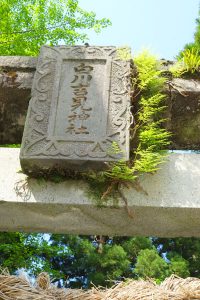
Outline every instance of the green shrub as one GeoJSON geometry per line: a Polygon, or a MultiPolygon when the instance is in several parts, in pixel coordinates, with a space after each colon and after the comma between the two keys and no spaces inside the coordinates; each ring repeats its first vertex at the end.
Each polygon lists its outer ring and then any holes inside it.
{"type": "Polygon", "coordinates": [[[178,60],[170,69],[171,72],[174,77],[180,77],[184,75],[185,74],[194,74],[195,72],[199,72],[200,68],[200,58],[199,51],[197,48],[193,47],[189,49],[185,49],[182,53],[181,56],[178,60]]]}

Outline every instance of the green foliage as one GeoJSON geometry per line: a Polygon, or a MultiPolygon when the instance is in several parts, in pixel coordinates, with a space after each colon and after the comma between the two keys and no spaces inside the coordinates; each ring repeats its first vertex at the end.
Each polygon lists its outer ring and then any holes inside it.
{"type": "Polygon", "coordinates": [[[124,250],[122,246],[118,245],[113,245],[112,247],[110,246],[104,247],[104,253],[103,257],[101,261],[101,266],[103,273],[104,274],[105,274],[107,279],[111,280],[116,279],[123,275],[123,274],[130,266],[130,262],[127,257],[127,253],[124,250]]]}
{"type": "MultiPolygon", "coordinates": [[[[194,36],[194,42],[190,44],[190,48],[191,46],[196,48],[197,50],[198,48],[199,54],[200,56],[200,9],[199,11],[199,15],[197,19],[196,20],[196,25],[197,23],[196,30],[194,36]]],[[[188,46],[187,44],[186,47],[188,46]]]]}
{"type": "Polygon", "coordinates": [[[117,196],[116,198],[115,195],[115,191],[113,190],[105,197],[102,196],[105,194],[105,191],[109,190],[110,185],[111,183],[105,175],[105,173],[103,172],[91,172],[87,174],[84,179],[88,181],[87,182],[89,187],[87,194],[90,199],[94,201],[97,206],[98,207],[102,207],[110,200],[112,201],[114,206],[117,206],[118,202],[117,196]]]}
{"type": "Polygon", "coordinates": [[[198,49],[194,47],[189,48],[191,49],[186,49],[181,53],[181,57],[178,60],[170,69],[170,71],[174,77],[180,77],[187,74],[194,74],[195,72],[199,72],[200,68],[200,58],[199,49],[198,49]]]}
{"type": "Polygon", "coordinates": [[[135,164],[134,162],[135,171],[142,173],[155,172],[160,164],[165,161],[166,153],[164,150],[169,143],[170,133],[165,130],[162,126],[162,124],[165,120],[163,119],[162,114],[166,107],[163,105],[165,98],[162,91],[165,80],[161,75],[160,66],[155,57],[151,55],[146,50],[133,60],[138,70],[138,85],[142,94],[139,101],[139,109],[137,115],[138,139],[139,141],[138,146],[135,152],[135,164]]]}
{"type": "Polygon", "coordinates": [[[117,50],[117,58],[119,58],[121,60],[130,60],[132,59],[131,55],[131,51],[130,47],[126,46],[122,47],[119,47],[117,50]]]}
{"type": "Polygon", "coordinates": [[[72,45],[79,41],[83,42],[88,38],[84,31],[87,29],[92,29],[99,33],[102,28],[110,25],[110,21],[105,18],[98,20],[94,12],[88,12],[80,8],[77,0],[11,0],[1,0],[0,11],[0,55],[37,55],[42,44],[56,45],[60,42],[72,45]]]}
{"type": "Polygon", "coordinates": [[[199,73],[200,69],[200,12],[199,10],[199,15],[196,21],[197,26],[194,35],[194,41],[185,45],[184,49],[177,55],[177,61],[173,67],[171,67],[170,72],[171,70],[173,76],[176,77],[186,76],[193,75],[193,76],[199,73]]]}
{"type": "Polygon", "coordinates": [[[161,92],[163,85],[165,82],[165,78],[160,75],[162,75],[162,71],[160,69],[160,64],[154,55],[152,55],[146,50],[134,58],[134,62],[137,68],[138,74],[138,86],[143,93],[143,94],[147,94],[149,96],[153,94],[154,93],[161,92]]]}
{"type": "MultiPolygon", "coordinates": [[[[109,163],[107,171],[99,172],[90,172],[87,174],[83,174],[84,178],[88,181],[90,187],[88,195],[94,200],[98,206],[102,206],[106,200],[117,199],[121,197],[125,203],[128,211],[128,205],[126,200],[120,192],[119,187],[123,184],[127,187],[127,183],[135,181],[142,173],[152,173],[158,170],[160,165],[166,160],[167,155],[165,149],[169,143],[170,135],[171,134],[161,127],[165,120],[162,115],[166,107],[164,104],[165,98],[162,92],[166,80],[162,77],[162,73],[157,59],[146,51],[145,51],[134,59],[134,62],[137,69],[137,76],[132,76],[132,89],[136,91],[139,87],[139,92],[134,98],[134,102],[138,101],[138,108],[137,112],[134,116],[134,128],[131,129],[134,133],[136,145],[137,145],[136,149],[132,149],[130,154],[131,158],[129,162],[121,159],[114,163],[109,163]]],[[[121,59],[128,58],[129,53],[129,49],[120,48],[118,52],[118,57],[121,59]]],[[[109,151],[118,155],[121,151],[117,143],[113,143],[109,151]]]]}
{"type": "Polygon", "coordinates": [[[156,281],[162,281],[168,274],[168,267],[167,262],[164,261],[159,255],[156,250],[157,249],[145,249],[140,251],[138,257],[137,256],[137,261],[135,265],[134,273],[143,278],[153,278],[158,280],[156,281]]]}
{"type": "Polygon", "coordinates": [[[181,255],[177,254],[175,254],[171,259],[169,267],[169,272],[172,274],[174,274],[180,277],[185,278],[191,275],[190,274],[188,267],[189,267],[189,262],[184,259],[181,255]]]}
{"type": "MultiPolygon", "coordinates": [[[[163,119],[162,115],[166,107],[164,104],[165,98],[162,92],[162,90],[166,80],[162,75],[157,59],[146,51],[141,53],[141,54],[134,58],[134,63],[137,69],[137,80],[134,75],[132,78],[132,90],[139,89],[139,107],[138,111],[134,117],[135,118],[135,122],[133,130],[134,134],[137,132],[138,145],[136,150],[131,150],[131,161],[128,163],[123,160],[121,160],[114,164],[110,164],[110,167],[108,171],[104,172],[104,176],[116,182],[134,181],[141,173],[150,173],[154,172],[158,169],[160,164],[164,162],[166,157],[166,153],[164,150],[169,143],[170,133],[161,127],[165,120],[163,119]]],[[[119,48],[118,55],[120,59],[127,59],[129,52],[129,50],[125,48],[119,48]]]]}
{"type": "Polygon", "coordinates": [[[155,152],[150,149],[145,149],[147,150],[137,150],[137,154],[140,158],[136,160],[135,165],[135,170],[136,170],[141,173],[153,173],[157,171],[160,164],[166,161],[166,155],[164,151],[164,155],[162,154],[163,152],[155,152]]]}
{"type": "Polygon", "coordinates": [[[200,11],[199,9],[199,14],[197,19],[196,20],[196,25],[197,23],[196,29],[194,35],[194,41],[190,43],[187,43],[182,51],[180,51],[179,55],[176,57],[179,59],[181,59],[183,56],[184,51],[187,50],[194,50],[194,52],[198,53],[200,56],[200,11]]]}
{"type": "Polygon", "coordinates": [[[130,262],[127,257],[127,254],[121,245],[111,245],[107,244],[103,246],[102,251],[98,251],[97,247],[93,245],[88,237],[82,237],[66,235],[51,235],[52,246],[63,246],[68,249],[68,253],[66,253],[64,261],[60,256],[60,252],[53,260],[50,259],[52,263],[51,268],[52,268],[51,275],[53,270],[59,270],[60,272],[58,280],[67,278],[70,279],[74,279],[70,283],[70,287],[81,287],[84,285],[84,281],[88,280],[87,286],[90,286],[91,283],[98,285],[110,286],[114,283],[111,281],[121,277],[130,267],[130,262]]]}
{"type": "MultiPolygon", "coordinates": [[[[138,101],[138,110],[134,117],[135,121],[131,133],[133,130],[137,143],[136,149],[131,149],[131,158],[129,162],[121,159],[114,163],[108,163],[108,170],[101,172],[92,172],[83,175],[85,179],[87,179],[90,185],[90,190],[92,198],[98,201],[97,205],[101,205],[101,201],[109,197],[113,190],[118,190],[119,184],[126,184],[126,182],[132,182],[141,174],[154,172],[158,169],[160,164],[164,162],[166,158],[166,153],[165,149],[169,143],[170,135],[162,126],[165,120],[162,115],[166,107],[164,104],[165,97],[162,91],[166,80],[162,75],[157,58],[145,51],[133,59],[137,70],[137,76],[132,76],[132,87],[133,91],[139,89],[139,93],[134,98],[134,102],[138,101]],[[102,187],[105,186],[103,193],[102,192],[102,187]],[[91,187],[93,186],[94,188],[93,193],[91,187]]],[[[118,48],[118,59],[130,59],[130,50],[126,47],[118,48]]],[[[113,143],[109,151],[118,155],[121,151],[117,143],[113,143]]]]}
{"type": "Polygon", "coordinates": [[[0,233],[0,254],[1,252],[0,259],[0,265],[4,267],[7,267],[12,273],[17,268],[24,267],[26,266],[25,261],[27,257],[27,252],[26,248],[24,244],[25,239],[25,235],[18,233],[0,233]]]}
{"type": "Polygon", "coordinates": [[[156,150],[160,150],[164,147],[163,146],[169,145],[168,144],[169,133],[164,130],[166,129],[159,128],[159,130],[157,126],[144,126],[145,130],[141,130],[139,135],[141,143],[141,148],[156,150]]]}
{"type": "Polygon", "coordinates": [[[192,276],[200,278],[200,240],[196,238],[157,238],[135,237],[99,237],[96,240],[95,236],[79,236],[51,234],[45,238],[46,235],[39,234],[5,233],[0,233],[0,265],[3,267],[8,267],[11,273],[15,273],[18,268],[25,268],[29,274],[35,276],[44,270],[49,273],[53,281],[60,286],[75,288],[89,288],[92,284],[110,287],[116,281],[126,278],[145,278],[150,277],[160,282],[170,275],[175,274],[182,277],[192,276]],[[97,240],[102,242],[97,244],[97,240]]]}
{"type": "Polygon", "coordinates": [[[48,266],[49,264],[48,260],[43,261],[42,258],[44,252],[48,250],[49,256],[56,255],[58,249],[46,247],[46,243],[44,239],[42,234],[36,234],[14,233],[5,233],[1,232],[0,235],[0,250],[1,254],[0,259],[0,264],[3,268],[7,267],[12,274],[15,271],[20,268],[30,269],[32,274],[36,274],[43,267],[48,270],[48,266]]]}
{"type": "Polygon", "coordinates": [[[8,148],[20,148],[21,146],[21,144],[3,144],[5,145],[0,145],[0,147],[5,148],[5,147],[8,148]]]}
{"type": "Polygon", "coordinates": [[[167,257],[171,262],[175,256],[175,260],[177,260],[177,257],[180,256],[188,263],[188,266],[184,266],[184,268],[187,268],[187,273],[189,272],[191,276],[200,278],[200,239],[198,238],[155,238],[153,242],[155,246],[162,245],[162,247],[160,251],[167,253],[167,257]]]}
{"type": "Polygon", "coordinates": [[[193,48],[189,49],[184,50],[182,56],[182,60],[185,66],[186,72],[190,72],[193,73],[197,71],[199,71],[200,63],[200,56],[197,49],[193,48]]]}
{"type": "MultiPolygon", "coordinates": [[[[153,277],[159,282],[172,273],[183,277],[192,276],[200,278],[200,240],[196,238],[173,238],[169,239],[137,237],[132,238],[124,237],[105,238],[100,252],[93,237],[50,234],[47,242],[42,234],[2,233],[0,235],[0,266],[9,268],[12,275],[19,268],[26,268],[30,274],[36,275],[42,271],[50,272],[51,278],[61,286],[70,287],[90,287],[92,283],[96,285],[111,286],[113,282],[125,278],[139,278],[153,277]]],[[[76,29],[92,28],[98,30],[108,24],[107,20],[103,19],[98,22],[93,14],[84,12],[77,8],[77,1],[48,1],[42,0],[34,1],[13,1],[2,0],[0,8],[1,17],[0,24],[0,54],[13,54],[36,55],[41,44],[45,43],[56,44],[60,39],[67,43],[73,44],[77,40],[86,38],[81,32],[76,29]],[[67,24],[62,24],[63,19],[67,24]]],[[[136,121],[135,127],[137,131],[136,138],[138,145],[137,149],[132,149],[132,160],[130,164],[120,160],[116,165],[110,164],[110,171],[90,174],[89,180],[93,188],[93,194],[99,199],[113,181],[132,181],[140,174],[146,172],[154,172],[166,158],[165,148],[169,142],[169,134],[162,127],[163,120],[162,115],[165,108],[162,90],[165,80],[162,76],[157,60],[146,51],[134,59],[138,72],[138,80],[133,80],[134,87],[139,87],[139,93],[135,98],[139,99],[139,108],[135,117],[136,121]]],[[[198,18],[197,31],[195,35],[195,42],[186,46],[190,51],[185,61],[189,60],[192,70],[197,68],[200,40],[200,22],[198,18]],[[191,52],[193,56],[191,61],[191,52]]],[[[61,178],[54,174],[54,182],[60,182],[61,178]]],[[[128,53],[121,52],[125,59],[129,59],[128,53]]],[[[117,145],[113,145],[113,151],[117,152],[117,145]]],[[[180,60],[185,56],[180,53],[180,60]]]]}
{"type": "Polygon", "coordinates": [[[131,181],[136,179],[138,177],[134,174],[135,168],[133,167],[129,167],[126,161],[122,160],[120,160],[116,163],[112,163],[110,164],[110,168],[108,171],[104,172],[104,174],[106,177],[111,178],[114,180],[119,181],[131,181]]]}
{"type": "Polygon", "coordinates": [[[123,242],[122,245],[124,249],[127,253],[130,260],[135,263],[138,255],[141,250],[146,249],[152,249],[153,247],[152,241],[148,238],[144,237],[132,237],[123,242]]]}

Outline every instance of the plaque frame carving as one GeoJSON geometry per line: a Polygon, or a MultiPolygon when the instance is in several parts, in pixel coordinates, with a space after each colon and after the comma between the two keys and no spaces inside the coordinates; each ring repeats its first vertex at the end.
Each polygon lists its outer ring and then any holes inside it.
{"type": "Polygon", "coordinates": [[[21,163],[31,160],[37,164],[37,160],[42,161],[49,159],[57,160],[80,161],[99,161],[103,162],[112,161],[116,161],[120,159],[129,160],[129,129],[131,121],[130,104],[130,61],[122,61],[117,58],[117,51],[115,47],[77,46],[59,46],[55,47],[43,46],[39,55],[32,91],[32,96],[29,105],[22,142],[20,157],[21,163]],[[91,61],[106,61],[106,67],[107,77],[106,97],[108,97],[108,109],[109,127],[100,139],[88,140],[88,137],[78,137],[77,141],[73,139],[70,141],[54,135],[57,102],[59,97],[59,89],[62,64],[64,60],[80,61],[84,60],[91,61]],[[118,153],[112,153],[112,142],[116,142],[122,152],[118,153]]]}

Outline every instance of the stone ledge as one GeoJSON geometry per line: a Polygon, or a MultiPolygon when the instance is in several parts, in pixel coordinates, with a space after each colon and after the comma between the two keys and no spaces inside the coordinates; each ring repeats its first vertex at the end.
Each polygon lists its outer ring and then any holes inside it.
{"type": "MultiPolygon", "coordinates": [[[[37,57],[19,56],[0,56],[0,144],[16,144],[21,143],[21,140],[28,106],[31,95],[31,88],[37,61],[37,57]]],[[[167,85],[165,91],[168,96],[166,102],[167,107],[166,116],[168,120],[166,123],[166,128],[172,132],[172,143],[170,146],[171,149],[200,149],[200,137],[199,133],[200,123],[200,81],[191,79],[173,79],[172,84],[167,85]]],[[[172,62],[166,62],[165,70],[168,71],[168,64],[172,64],[172,62]]]]}
{"type": "Polygon", "coordinates": [[[31,70],[35,70],[36,68],[37,61],[37,57],[25,56],[0,56],[0,68],[3,69],[21,70],[22,69],[31,70]]]}
{"type": "Polygon", "coordinates": [[[196,154],[171,154],[167,163],[155,174],[141,177],[140,183],[144,191],[137,191],[133,188],[122,190],[127,199],[130,210],[133,214],[133,218],[129,217],[123,202],[120,202],[117,208],[110,203],[107,207],[98,208],[93,200],[88,197],[88,189],[87,184],[82,181],[69,181],[58,183],[47,182],[42,180],[30,179],[27,181],[26,175],[20,173],[19,154],[19,149],[4,148],[0,148],[0,163],[2,172],[0,174],[0,231],[9,231],[48,232],[83,234],[126,235],[132,236],[136,235],[169,237],[182,236],[200,236],[200,155],[196,154]]]}

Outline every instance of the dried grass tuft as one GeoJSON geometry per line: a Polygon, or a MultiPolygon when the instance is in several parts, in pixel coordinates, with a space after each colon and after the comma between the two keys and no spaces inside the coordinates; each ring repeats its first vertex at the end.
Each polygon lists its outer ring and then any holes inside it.
{"type": "Polygon", "coordinates": [[[1,269],[0,282],[0,300],[78,300],[151,300],[200,300],[200,279],[190,277],[185,279],[174,276],[167,278],[164,282],[159,285],[150,280],[145,281],[143,280],[129,280],[118,284],[109,289],[103,289],[93,288],[87,291],[67,289],[59,289],[51,284],[48,274],[44,272],[39,275],[36,282],[36,287],[31,286],[30,282],[20,277],[9,275],[8,271],[1,269]]]}

